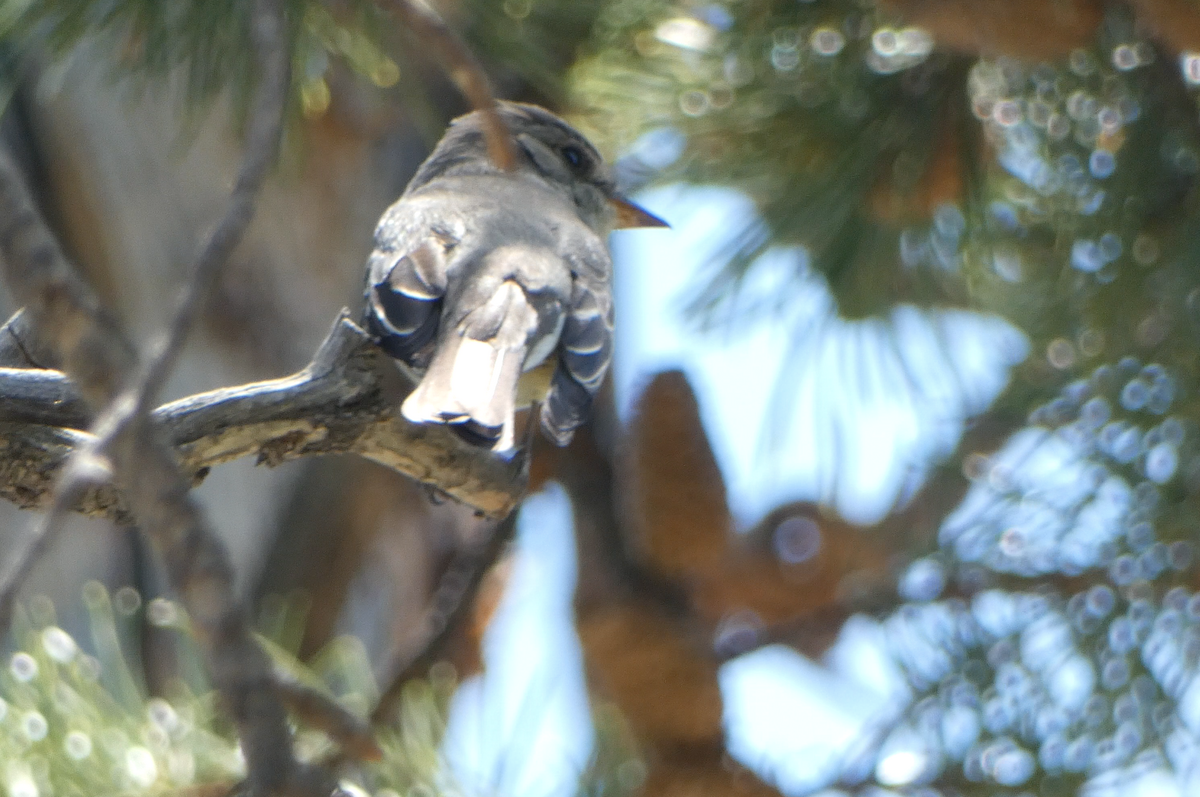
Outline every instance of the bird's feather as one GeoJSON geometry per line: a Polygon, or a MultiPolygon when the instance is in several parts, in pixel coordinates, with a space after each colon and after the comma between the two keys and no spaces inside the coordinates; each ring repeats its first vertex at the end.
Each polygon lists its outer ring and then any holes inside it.
{"type": "MultiPolygon", "coordinates": [[[[446,288],[447,253],[455,246],[443,236],[428,233],[398,255],[393,247],[376,247],[368,263],[367,319],[368,328],[378,340],[381,347],[391,356],[413,366],[422,367],[428,362],[438,325],[442,301],[446,288]]],[[[407,243],[406,238],[399,238],[399,243],[407,243]]]]}
{"type": "Polygon", "coordinates": [[[520,285],[507,279],[487,302],[471,311],[453,328],[443,332],[424,376],[418,386],[402,405],[402,414],[415,423],[437,422],[451,424],[471,442],[486,444],[500,451],[513,447],[515,402],[518,384],[531,338],[539,325],[537,313],[520,285]]]}

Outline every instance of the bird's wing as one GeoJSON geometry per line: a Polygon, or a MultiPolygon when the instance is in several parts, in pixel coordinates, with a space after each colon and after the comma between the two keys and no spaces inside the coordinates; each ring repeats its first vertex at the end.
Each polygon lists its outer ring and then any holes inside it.
{"type": "Polygon", "coordinates": [[[594,396],[602,384],[612,356],[613,310],[611,283],[611,258],[600,239],[576,240],[567,258],[572,267],[572,292],[559,344],[559,358],[546,399],[541,410],[541,422],[544,430],[558,445],[563,446],[570,442],[574,431],[588,419],[594,396]]]}
{"type": "Polygon", "coordinates": [[[437,332],[442,299],[446,291],[450,253],[459,242],[462,233],[454,228],[453,219],[430,223],[439,216],[434,208],[422,208],[425,203],[402,199],[385,214],[376,231],[376,245],[368,260],[365,317],[365,324],[387,354],[419,369],[427,364],[437,332]]]}

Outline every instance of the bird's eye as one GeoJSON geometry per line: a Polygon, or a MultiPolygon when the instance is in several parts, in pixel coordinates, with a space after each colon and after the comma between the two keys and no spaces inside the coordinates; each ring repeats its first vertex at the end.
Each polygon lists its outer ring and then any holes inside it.
{"type": "Polygon", "coordinates": [[[579,169],[584,163],[585,157],[583,153],[578,147],[572,146],[567,146],[562,149],[562,154],[567,163],[574,169],[579,169]]]}

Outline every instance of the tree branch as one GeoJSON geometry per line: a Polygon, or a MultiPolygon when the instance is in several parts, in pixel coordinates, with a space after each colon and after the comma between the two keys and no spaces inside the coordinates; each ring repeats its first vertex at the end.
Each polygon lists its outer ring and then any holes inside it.
{"type": "Polygon", "coordinates": [[[61,368],[56,353],[39,341],[30,324],[28,314],[20,309],[0,328],[0,367],[31,369],[61,368]]]}
{"type": "MultiPolygon", "coordinates": [[[[207,392],[165,404],[151,415],[176,450],[183,471],[200,480],[212,466],[248,455],[267,466],[306,456],[342,453],[357,454],[416,479],[495,519],[506,517],[524,494],[527,481],[522,457],[506,460],[464,443],[443,427],[411,424],[398,413],[405,390],[394,364],[344,312],[305,370],[285,378],[207,392]]],[[[0,496],[24,508],[45,508],[56,476],[71,452],[88,444],[95,436],[79,429],[86,423],[86,408],[66,374],[50,370],[0,368],[0,496]]],[[[110,485],[91,488],[74,508],[80,512],[128,524],[132,518],[124,498],[110,485]]]]}

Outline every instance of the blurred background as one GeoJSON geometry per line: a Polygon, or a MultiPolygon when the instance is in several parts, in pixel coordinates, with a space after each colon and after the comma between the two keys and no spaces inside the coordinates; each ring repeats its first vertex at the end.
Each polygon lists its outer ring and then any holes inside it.
{"type": "MultiPolygon", "coordinates": [[[[613,234],[618,346],[595,419],[562,451],[538,440],[513,542],[489,569],[466,620],[429,651],[429,612],[460,556],[492,531],[489,522],[382,467],[351,457],[217,467],[196,492],[236,562],[241,590],[277,660],[366,713],[399,667],[409,679],[377,764],[346,766],[344,788],[375,795],[1154,795],[1200,795],[1200,514],[1200,348],[1200,2],[1177,0],[442,0],[431,4],[469,42],[501,97],[545,104],[585,131],[614,165],[621,186],[673,227],[613,234]],[[425,652],[439,664],[413,673],[402,664],[425,652]]],[[[246,4],[228,0],[2,0],[0,14],[4,145],[17,158],[50,224],[89,281],[143,342],[160,331],[201,236],[217,221],[236,171],[253,70],[246,4]]],[[[288,374],[305,366],[342,306],[357,309],[373,227],[453,117],[468,110],[427,45],[368,0],[286,0],[295,82],[283,154],[169,390],[171,397],[288,374]]],[[[11,795],[210,792],[240,772],[235,740],[214,709],[156,555],[134,529],[78,518],[31,574],[0,672],[0,782],[11,795]]],[[[0,505],[0,558],[31,525],[33,514],[0,505]]],[[[325,741],[301,734],[300,751],[318,755],[325,741]]]]}

